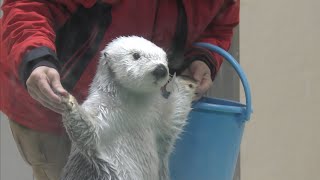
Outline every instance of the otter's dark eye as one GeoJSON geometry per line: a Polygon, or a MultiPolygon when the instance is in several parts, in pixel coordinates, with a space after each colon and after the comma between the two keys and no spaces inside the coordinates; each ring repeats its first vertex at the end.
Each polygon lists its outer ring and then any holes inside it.
{"type": "Polygon", "coordinates": [[[188,87],[193,88],[193,85],[191,84],[188,85],[190,86],[188,87]]]}
{"type": "Polygon", "coordinates": [[[134,59],[137,60],[140,58],[140,54],[138,53],[134,53],[133,56],[134,59]]]}

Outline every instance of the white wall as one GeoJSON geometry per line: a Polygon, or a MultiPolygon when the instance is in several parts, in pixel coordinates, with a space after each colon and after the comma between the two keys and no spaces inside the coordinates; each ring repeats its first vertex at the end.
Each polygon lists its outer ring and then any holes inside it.
{"type": "Polygon", "coordinates": [[[307,0],[303,1],[293,0],[271,0],[267,1],[255,0],[241,0],[240,47],[240,61],[246,72],[251,84],[253,94],[254,112],[252,119],[247,125],[242,145],[241,166],[241,180],[313,180],[320,179],[320,119],[319,115],[320,107],[320,12],[320,0],[307,0]]]}

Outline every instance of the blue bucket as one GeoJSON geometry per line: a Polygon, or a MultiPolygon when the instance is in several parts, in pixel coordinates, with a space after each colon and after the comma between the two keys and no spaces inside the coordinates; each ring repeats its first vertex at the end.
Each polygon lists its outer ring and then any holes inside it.
{"type": "Polygon", "coordinates": [[[226,100],[211,98],[203,98],[193,105],[193,109],[189,116],[188,124],[180,139],[176,143],[174,151],[170,159],[170,171],[172,180],[232,180],[234,173],[240,148],[241,140],[246,120],[249,120],[252,112],[250,87],[243,71],[237,62],[229,53],[218,47],[207,43],[197,43],[194,45],[209,49],[221,55],[231,64],[238,74],[243,85],[246,98],[246,105],[236,102],[226,100]]]}

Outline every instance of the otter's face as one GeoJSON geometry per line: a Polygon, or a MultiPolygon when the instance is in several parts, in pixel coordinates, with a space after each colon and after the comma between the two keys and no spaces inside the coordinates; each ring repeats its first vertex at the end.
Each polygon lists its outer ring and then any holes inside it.
{"type": "Polygon", "coordinates": [[[160,48],[154,44],[149,41],[139,37],[132,36],[130,37],[121,37],[111,42],[106,48],[103,52],[104,59],[106,60],[106,64],[113,73],[115,79],[124,87],[130,90],[138,92],[151,92],[165,85],[169,78],[168,64],[167,59],[166,53],[160,48]]]}

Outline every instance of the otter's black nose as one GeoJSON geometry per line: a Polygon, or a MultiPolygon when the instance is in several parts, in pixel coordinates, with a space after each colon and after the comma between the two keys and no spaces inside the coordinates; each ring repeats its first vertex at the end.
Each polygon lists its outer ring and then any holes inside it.
{"type": "Polygon", "coordinates": [[[163,78],[167,76],[168,72],[166,67],[162,64],[161,64],[157,66],[152,73],[155,77],[157,80],[161,78],[163,78]]]}

